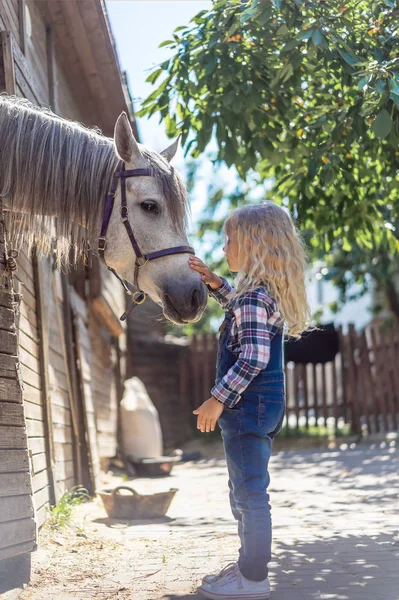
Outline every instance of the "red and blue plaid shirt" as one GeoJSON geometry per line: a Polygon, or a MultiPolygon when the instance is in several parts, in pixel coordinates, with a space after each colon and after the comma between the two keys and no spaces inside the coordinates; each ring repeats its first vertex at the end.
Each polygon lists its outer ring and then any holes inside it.
{"type": "Polygon", "coordinates": [[[242,296],[234,297],[235,289],[222,277],[223,285],[216,290],[212,290],[208,287],[209,293],[223,308],[232,310],[233,314],[232,324],[229,338],[227,342],[227,348],[237,356],[237,361],[211,391],[212,396],[228,407],[233,407],[240,399],[242,394],[250,383],[269,362],[270,354],[270,343],[275,334],[283,328],[281,316],[276,303],[271,297],[265,288],[260,287],[242,296]]]}

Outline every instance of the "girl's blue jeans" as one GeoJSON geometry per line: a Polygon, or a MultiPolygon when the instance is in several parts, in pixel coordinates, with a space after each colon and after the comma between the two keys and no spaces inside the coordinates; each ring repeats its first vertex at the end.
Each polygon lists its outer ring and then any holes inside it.
{"type": "Polygon", "coordinates": [[[270,481],[268,465],[272,449],[272,441],[282,426],[285,408],[283,388],[281,381],[263,382],[260,387],[251,387],[250,391],[245,392],[237,407],[232,409],[225,408],[219,420],[224,445],[229,476],[230,502],[233,515],[238,522],[238,532],[241,543],[238,562],[241,573],[250,580],[261,581],[268,576],[268,564],[271,559],[272,530],[269,497],[267,490],[270,481]]]}

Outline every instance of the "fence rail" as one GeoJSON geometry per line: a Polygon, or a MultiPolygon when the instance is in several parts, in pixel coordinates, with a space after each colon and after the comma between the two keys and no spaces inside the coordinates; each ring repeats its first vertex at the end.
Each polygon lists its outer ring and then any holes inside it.
{"type": "MultiPolygon", "coordinates": [[[[337,429],[349,424],[353,433],[368,433],[397,431],[399,419],[399,326],[387,326],[381,323],[373,323],[360,332],[356,331],[354,325],[350,325],[347,332],[343,333],[342,328],[338,328],[340,344],[339,352],[333,361],[322,364],[288,362],[285,366],[286,388],[286,428],[299,430],[300,427],[325,426],[337,429]]],[[[194,335],[187,349],[186,368],[186,383],[188,396],[191,400],[191,409],[195,408],[208,398],[215,379],[215,370],[217,354],[217,334],[194,335]]]]}

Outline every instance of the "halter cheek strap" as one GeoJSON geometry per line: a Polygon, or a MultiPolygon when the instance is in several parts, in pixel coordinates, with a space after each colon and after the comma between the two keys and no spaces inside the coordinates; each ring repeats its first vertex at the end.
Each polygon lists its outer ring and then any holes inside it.
{"type": "Polygon", "coordinates": [[[153,176],[151,169],[142,169],[126,170],[124,162],[120,161],[117,168],[114,173],[110,189],[105,202],[103,220],[99,239],[98,250],[99,256],[107,268],[116,276],[123,286],[125,290],[132,298],[132,303],[125,313],[119,318],[123,321],[135,306],[144,302],[148,295],[140,289],[138,284],[139,270],[142,267],[149,261],[166,256],[174,254],[185,253],[195,254],[194,248],[187,246],[178,246],[145,254],[142,253],[133,232],[129,219],[126,195],[126,178],[144,176],[153,176]],[[136,256],[134,276],[134,284],[138,291],[132,293],[127,286],[125,282],[114,269],[106,264],[105,257],[105,252],[107,244],[106,234],[114,206],[116,192],[119,178],[121,182],[121,205],[120,209],[121,221],[124,225],[130,241],[136,256]]]}

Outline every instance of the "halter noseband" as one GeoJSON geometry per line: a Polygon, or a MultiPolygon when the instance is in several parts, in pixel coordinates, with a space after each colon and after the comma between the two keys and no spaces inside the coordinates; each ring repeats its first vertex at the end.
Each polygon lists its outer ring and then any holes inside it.
{"type": "Polygon", "coordinates": [[[110,189],[106,199],[98,249],[99,256],[107,268],[116,276],[123,286],[125,290],[132,298],[132,304],[120,318],[121,320],[125,320],[127,316],[135,306],[144,302],[147,296],[138,286],[139,269],[145,265],[148,261],[165,256],[182,253],[196,254],[194,250],[191,246],[179,246],[153,252],[146,254],[142,253],[135,237],[129,221],[126,197],[126,178],[144,176],[153,176],[151,169],[142,169],[126,170],[124,162],[120,161],[114,173],[110,189]],[[138,291],[131,292],[124,281],[113,268],[107,265],[105,259],[105,251],[107,243],[106,236],[107,231],[114,205],[115,196],[118,184],[118,179],[121,179],[121,220],[125,227],[136,256],[134,276],[134,284],[138,291]]]}

